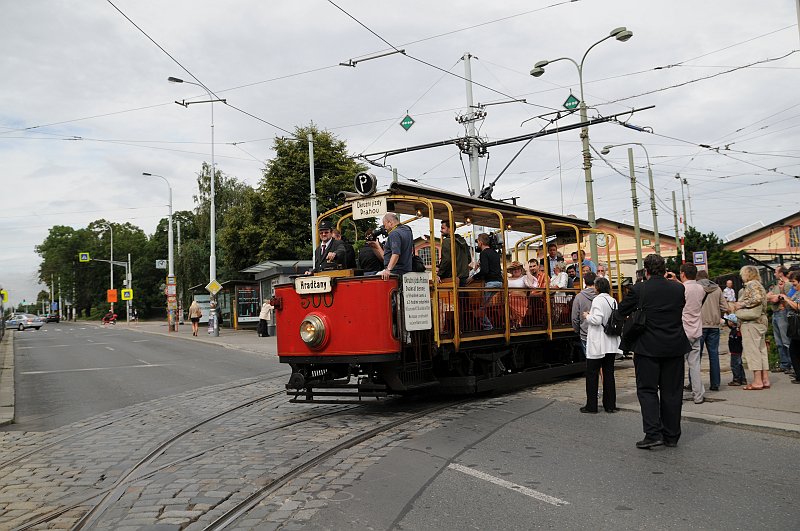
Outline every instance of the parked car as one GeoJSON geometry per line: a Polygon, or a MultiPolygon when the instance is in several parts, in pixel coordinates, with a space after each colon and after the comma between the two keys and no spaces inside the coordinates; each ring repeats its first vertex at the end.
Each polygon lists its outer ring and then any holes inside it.
{"type": "Polygon", "coordinates": [[[53,322],[58,323],[60,322],[60,318],[59,314],[48,314],[45,319],[45,322],[48,323],[53,322]]]}
{"type": "Polygon", "coordinates": [[[6,320],[6,327],[11,328],[15,328],[20,331],[30,328],[38,330],[45,324],[44,320],[38,316],[31,314],[14,314],[10,319],[6,320]]]}

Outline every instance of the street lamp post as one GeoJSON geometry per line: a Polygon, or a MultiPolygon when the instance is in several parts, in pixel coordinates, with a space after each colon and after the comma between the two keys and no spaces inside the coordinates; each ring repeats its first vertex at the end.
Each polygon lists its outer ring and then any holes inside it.
{"type": "MultiPolygon", "coordinates": [[[[113,259],[113,228],[110,223],[103,223],[102,225],[106,227],[110,232],[110,290],[114,289],[113,259]]],[[[112,314],[114,311],[114,302],[110,302],[110,307],[112,314]]]]}
{"type": "MultiPolygon", "coordinates": [[[[609,145],[605,146],[601,152],[604,155],[609,153],[612,148],[627,145],[636,145],[640,147],[644,150],[646,156],[648,173],[650,198],[650,205],[652,214],[655,246],[655,253],[660,255],[660,241],[657,217],[657,212],[655,198],[654,185],[651,164],[648,151],[643,144],[634,142],[609,145]]],[[[630,172],[633,172],[632,167],[630,172]]]]}
{"type": "MultiPolygon", "coordinates": [[[[206,91],[209,97],[208,101],[186,102],[175,102],[185,107],[194,103],[211,103],[211,164],[210,187],[210,256],[209,260],[210,274],[210,282],[216,280],[216,231],[215,208],[215,177],[214,142],[214,121],[213,102],[218,101],[225,102],[224,98],[221,100],[213,97],[210,90],[202,84],[193,82],[170,76],[167,81],[174,83],[184,83],[194,85],[199,87],[206,91]]],[[[213,321],[213,327],[211,333],[215,337],[219,335],[219,323],[216,317],[213,321]]],[[[216,308],[216,294],[210,294],[210,300],[216,308]]]]}
{"type": "MultiPolygon", "coordinates": [[[[583,77],[583,66],[588,53],[596,46],[607,39],[614,38],[621,42],[625,42],[633,36],[632,32],[621,26],[611,31],[609,35],[596,42],[587,49],[579,63],[568,57],[563,57],[552,60],[546,60],[535,63],[534,67],[530,72],[531,76],[538,77],[544,74],[544,67],[551,63],[562,60],[570,61],[576,66],[579,76],[580,102],[579,106],[581,123],[588,123],[587,108],[584,100],[583,77]]],[[[589,135],[588,125],[584,125],[581,129],[581,138],[587,200],[588,219],[591,227],[596,228],[596,219],[594,206],[593,189],[591,170],[591,157],[589,145],[589,135]]],[[[598,259],[596,236],[593,232],[590,236],[590,249],[593,261],[598,259]]]]}
{"type": "MultiPolygon", "coordinates": [[[[161,178],[167,184],[169,192],[168,229],[168,281],[171,280],[174,284],[174,247],[173,226],[172,215],[173,211],[172,200],[172,189],[168,180],[162,175],[143,172],[141,175],[161,178]]],[[[177,331],[177,322],[175,318],[175,310],[170,307],[168,311],[168,327],[169,331],[177,331]]]]}

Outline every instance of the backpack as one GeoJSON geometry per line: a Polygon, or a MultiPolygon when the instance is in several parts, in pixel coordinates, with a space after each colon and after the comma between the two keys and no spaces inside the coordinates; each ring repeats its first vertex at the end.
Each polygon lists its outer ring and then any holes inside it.
{"type": "Polygon", "coordinates": [[[421,257],[416,254],[412,256],[412,272],[426,272],[426,267],[421,257]]]}
{"type": "Polygon", "coordinates": [[[624,319],[619,314],[616,305],[611,307],[611,304],[606,301],[612,310],[608,320],[603,326],[604,331],[606,335],[616,337],[621,336],[623,328],[624,319]]]}

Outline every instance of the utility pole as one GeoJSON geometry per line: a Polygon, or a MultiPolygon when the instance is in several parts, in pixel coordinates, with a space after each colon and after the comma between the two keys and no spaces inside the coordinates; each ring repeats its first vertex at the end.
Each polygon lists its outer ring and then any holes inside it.
{"type": "Polygon", "coordinates": [[[688,180],[684,178],[683,182],[686,186],[687,197],[689,206],[689,222],[694,228],[695,226],[693,219],[693,212],[691,200],[691,193],[689,185],[688,180]]]}
{"type": "MultiPolygon", "coordinates": [[[[128,252],[128,256],[126,268],[126,288],[132,289],[132,277],[131,258],[131,254],[128,252]]],[[[130,321],[132,303],[131,299],[126,302],[126,320],[129,327],[130,321]]]]}
{"type": "Polygon", "coordinates": [[[633,152],[633,148],[628,148],[628,155],[630,174],[633,211],[634,225],[634,234],[636,241],[636,256],[637,270],[641,270],[643,266],[642,259],[642,249],[640,229],[638,213],[638,202],[636,190],[636,180],[634,168],[633,152]]]}
{"type": "Polygon", "coordinates": [[[397,183],[398,181],[398,171],[396,168],[392,168],[392,181],[393,183],[397,183]]]}
{"type": "Polygon", "coordinates": [[[470,166],[470,196],[476,196],[480,194],[480,181],[479,166],[478,162],[479,156],[475,127],[475,121],[477,117],[473,100],[472,80],[471,71],[471,54],[467,51],[462,58],[464,60],[466,87],[467,113],[463,118],[467,125],[467,144],[470,166]]]}
{"type": "Polygon", "coordinates": [[[683,257],[682,245],[680,247],[680,238],[678,222],[678,216],[676,202],[676,196],[675,191],[672,191],[672,204],[673,208],[674,224],[675,238],[676,248],[681,248],[681,256],[683,257]]]}
{"type": "Polygon", "coordinates": [[[313,265],[317,244],[316,224],[317,220],[317,198],[315,188],[314,155],[314,142],[312,133],[308,133],[307,138],[308,142],[309,158],[310,186],[311,229],[312,247],[312,254],[311,259],[313,265]]]}
{"type": "Polygon", "coordinates": [[[649,161],[649,155],[648,157],[648,173],[650,197],[650,203],[652,215],[655,247],[655,253],[659,255],[661,254],[660,241],[660,237],[657,219],[657,211],[655,197],[654,185],[652,171],[649,161]]]}

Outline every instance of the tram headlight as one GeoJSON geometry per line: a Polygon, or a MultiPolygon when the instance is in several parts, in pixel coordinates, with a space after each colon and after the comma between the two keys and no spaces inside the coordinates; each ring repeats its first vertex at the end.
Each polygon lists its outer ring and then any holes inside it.
{"type": "Polygon", "coordinates": [[[300,329],[300,334],[301,338],[308,346],[313,348],[321,345],[325,340],[327,331],[323,320],[318,316],[312,314],[308,316],[301,322],[300,329]]]}

